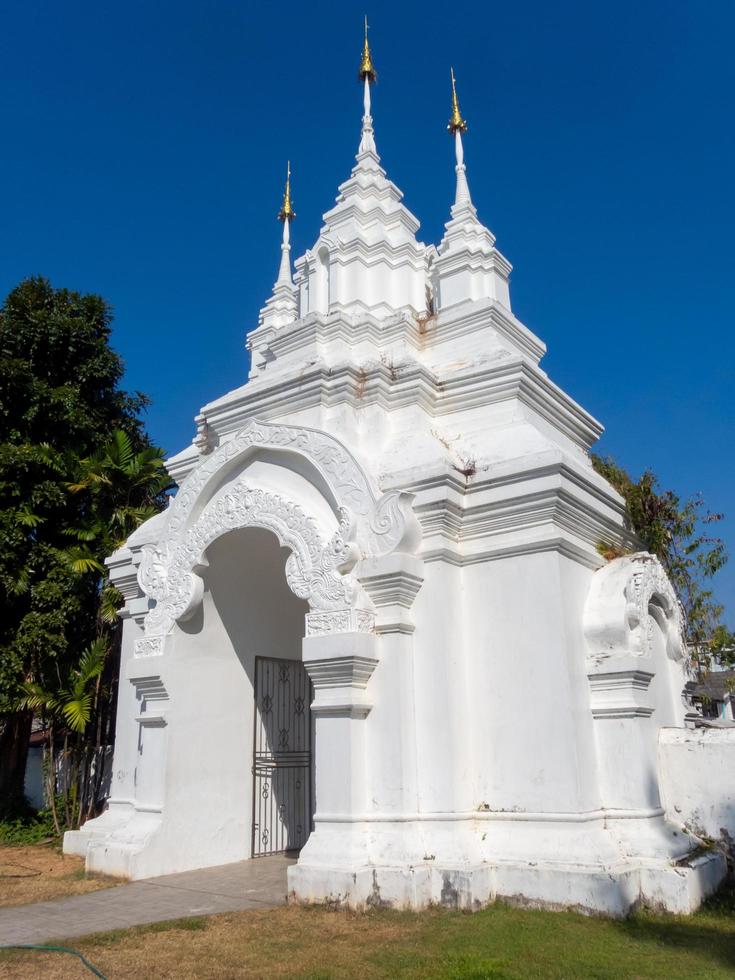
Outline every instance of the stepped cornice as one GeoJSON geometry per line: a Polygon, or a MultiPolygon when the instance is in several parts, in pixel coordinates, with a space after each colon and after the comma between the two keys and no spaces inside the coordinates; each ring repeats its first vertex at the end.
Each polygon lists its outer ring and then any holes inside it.
{"type": "Polygon", "coordinates": [[[248,417],[270,420],[320,407],[333,407],[342,403],[356,410],[377,406],[390,413],[409,406],[419,408],[432,419],[515,401],[579,448],[587,450],[601,435],[603,426],[547,378],[541,370],[524,359],[502,352],[498,361],[444,374],[435,372],[414,360],[394,364],[387,360],[366,362],[316,363],[305,366],[299,374],[269,379],[257,378],[222,399],[210,403],[201,410],[220,439],[237,430],[248,417]]]}

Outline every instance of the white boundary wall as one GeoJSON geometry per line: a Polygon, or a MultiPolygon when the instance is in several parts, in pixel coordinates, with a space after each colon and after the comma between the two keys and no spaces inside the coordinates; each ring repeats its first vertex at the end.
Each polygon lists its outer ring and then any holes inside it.
{"type": "Polygon", "coordinates": [[[735,839],[735,726],[731,728],[691,729],[661,728],[659,738],[659,754],[662,801],[670,820],[681,823],[696,834],[719,839],[723,829],[735,839]]]}

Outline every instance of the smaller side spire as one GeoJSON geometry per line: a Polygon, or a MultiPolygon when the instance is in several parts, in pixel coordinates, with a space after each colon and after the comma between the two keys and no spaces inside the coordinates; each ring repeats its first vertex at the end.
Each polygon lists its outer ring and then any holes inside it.
{"type": "Polygon", "coordinates": [[[509,279],[511,265],[495,247],[495,236],[480,222],[470,196],[464,161],[462,138],[468,127],[460,111],[454,71],[450,68],[452,103],[452,114],[446,130],[454,137],[456,158],[456,196],[450,211],[451,217],[445,226],[445,231],[432,266],[432,281],[435,309],[441,311],[466,302],[492,300],[510,310],[509,279]]]}
{"type": "MultiPolygon", "coordinates": [[[[283,224],[280,265],[277,279],[270,297],[260,312],[259,327],[280,328],[296,320],[298,310],[297,291],[292,278],[290,256],[290,223],[296,217],[291,198],[291,188],[290,183],[291,173],[290,160],[287,165],[287,176],[281,208],[277,217],[283,224]]],[[[251,350],[256,353],[256,346],[251,350]]]]}
{"type": "Polygon", "coordinates": [[[289,160],[287,164],[287,174],[282,206],[277,218],[283,223],[283,232],[279,273],[276,285],[283,284],[292,285],[290,261],[290,222],[295,219],[296,215],[292,205],[290,183],[291,173],[289,160]]]}
{"type": "Polygon", "coordinates": [[[456,81],[453,68],[450,68],[452,91],[452,114],[447,128],[449,133],[454,135],[456,163],[456,190],[454,208],[465,206],[472,206],[464,161],[462,134],[469,128],[460,111],[456,89],[456,81]]]}
{"type": "Polygon", "coordinates": [[[361,138],[358,152],[358,156],[364,153],[371,152],[377,156],[377,151],[374,139],[371,111],[371,99],[370,86],[376,82],[377,76],[369,45],[368,36],[369,27],[367,17],[365,15],[364,26],[364,41],[358,76],[363,83],[364,108],[362,122],[361,138]]]}

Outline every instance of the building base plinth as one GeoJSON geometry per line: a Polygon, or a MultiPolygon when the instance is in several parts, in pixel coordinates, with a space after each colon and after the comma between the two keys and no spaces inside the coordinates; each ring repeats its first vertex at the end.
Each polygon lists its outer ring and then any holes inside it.
{"type": "Polygon", "coordinates": [[[418,910],[434,905],[463,910],[477,910],[497,900],[533,908],[574,909],[589,914],[602,914],[621,917],[638,905],[678,914],[688,914],[696,910],[706,896],[716,890],[726,873],[725,858],[718,852],[709,852],[695,858],[687,865],[657,863],[620,866],[616,868],[504,863],[446,867],[423,864],[411,867],[365,866],[348,869],[300,864],[288,868],[288,898],[293,903],[323,903],[358,910],[381,907],[418,910]]]}
{"type": "Polygon", "coordinates": [[[64,853],[78,855],[85,858],[85,871],[134,880],[161,873],[155,860],[151,861],[152,843],[161,826],[161,812],[139,812],[128,806],[111,807],[99,817],[86,822],[80,830],[65,832],[63,846],[64,853]]]}

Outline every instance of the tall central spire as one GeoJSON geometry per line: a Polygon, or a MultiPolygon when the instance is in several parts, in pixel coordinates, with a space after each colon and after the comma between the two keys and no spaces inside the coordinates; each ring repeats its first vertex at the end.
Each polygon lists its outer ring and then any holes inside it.
{"type": "Polygon", "coordinates": [[[363,114],[361,138],[358,155],[369,152],[377,154],[372,123],[370,86],[377,80],[377,75],[372,58],[368,38],[368,21],[366,15],[364,25],[364,41],[358,77],[364,84],[364,110],[363,114]]]}
{"type": "Polygon", "coordinates": [[[456,169],[456,190],[454,207],[458,208],[464,205],[472,206],[464,161],[462,138],[462,133],[466,132],[468,127],[460,112],[456,89],[456,82],[453,68],[450,68],[452,91],[452,114],[447,128],[450,134],[454,135],[455,141],[456,169]]]}

